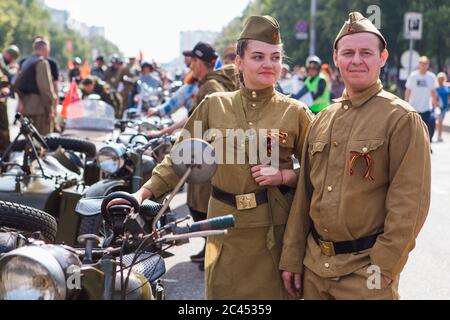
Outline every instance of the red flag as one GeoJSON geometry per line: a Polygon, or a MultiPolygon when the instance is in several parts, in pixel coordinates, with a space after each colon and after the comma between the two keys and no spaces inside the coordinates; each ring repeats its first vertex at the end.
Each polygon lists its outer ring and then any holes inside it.
{"type": "Polygon", "coordinates": [[[143,54],[141,50],[139,50],[139,60],[140,62],[143,61],[144,57],[143,58],[143,54]]]}
{"type": "Polygon", "coordinates": [[[80,72],[80,75],[81,79],[85,79],[88,75],[89,76],[91,71],[89,65],[87,61],[84,61],[82,68],[80,72]]]}
{"type": "Polygon", "coordinates": [[[62,109],[61,114],[65,119],[67,116],[67,110],[69,105],[76,102],[81,100],[78,94],[78,87],[75,81],[73,79],[70,86],[70,87],[67,93],[63,102],[63,106],[62,109]]]}

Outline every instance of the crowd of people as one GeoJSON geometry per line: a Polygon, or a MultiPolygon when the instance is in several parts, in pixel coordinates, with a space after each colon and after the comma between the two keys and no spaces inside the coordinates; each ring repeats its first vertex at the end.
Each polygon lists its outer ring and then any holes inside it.
{"type": "MultiPolygon", "coordinates": [[[[248,18],[233,50],[225,53],[218,69],[219,55],[211,44],[200,42],[191,50],[183,52],[187,69],[182,87],[164,104],[148,111],[149,115],[169,115],[184,105],[190,111],[188,118],[151,135],[169,134],[182,127],[194,136],[194,123],[201,123],[203,131],[216,130],[209,143],[228,135],[228,129],[269,130],[264,148],[271,149],[274,142],[280,147],[279,166],[274,168],[268,163],[251,163],[249,153],[252,137],[248,137],[241,146],[246,155],[246,163],[220,164],[209,183],[188,186],[188,206],[195,221],[233,213],[237,224],[227,235],[207,239],[205,249],[191,257],[205,272],[206,298],[211,299],[287,299],[302,296],[306,299],[397,299],[399,277],[427,215],[430,201],[430,144],[433,134],[433,108],[438,111],[438,141],[442,141],[442,126],[448,107],[449,91],[446,74],[440,73],[437,77],[429,71],[430,60],[422,56],[419,70],[411,74],[406,84],[405,101],[383,89],[379,76],[389,56],[386,39],[373,24],[359,13],[352,12],[340,31],[333,46],[335,70],[316,56],[307,57],[304,67],[283,65],[283,50],[279,23],[271,16],[252,16],[248,18]],[[378,267],[382,285],[374,291],[367,287],[367,270],[378,267]],[[294,169],[294,157],[300,162],[300,169],[294,169]]],[[[33,41],[33,54],[16,65],[20,51],[12,46],[3,52],[2,68],[17,72],[14,81],[10,72],[2,80],[2,97],[10,95],[6,89],[11,82],[20,99],[20,111],[32,120],[42,135],[51,132],[57,101],[58,84],[52,66],[49,40],[39,35],[33,41]]],[[[130,57],[126,63],[113,54],[107,67],[102,56],[98,56],[88,76],[82,76],[82,59],[75,58],[67,80],[79,83],[85,97],[95,93],[116,108],[116,117],[134,104],[136,79],[154,88],[168,86],[169,78],[157,65],[130,57]]],[[[154,170],[152,177],[133,195],[139,203],[150,198],[158,198],[173,189],[179,182],[169,154],[154,170]]],[[[116,199],[110,205],[124,202],[116,199]]]]}

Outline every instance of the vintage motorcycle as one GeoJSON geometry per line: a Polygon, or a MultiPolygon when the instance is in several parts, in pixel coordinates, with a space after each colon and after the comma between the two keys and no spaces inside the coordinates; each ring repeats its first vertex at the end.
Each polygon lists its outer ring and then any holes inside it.
{"type": "MultiPolygon", "coordinates": [[[[4,153],[0,159],[0,200],[24,205],[50,213],[53,217],[59,221],[65,220],[68,225],[72,224],[76,202],[81,198],[86,188],[83,178],[85,163],[89,157],[95,156],[95,145],[74,137],[56,137],[50,136],[42,137],[29,119],[17,113],[16,119],[20,124],[20,132],[4,153]],[[26,139],[19,139],[22,135],[26,139]]],[[[13,221],[7,219],[3,221],[4,215],[0,216],[0,225],[7,226],[11,223],[16,227],[20,226],[22,231],[29,231],[30,220],[40,215],[33,211],[17,209],[19,207],[9,207],[9,211],[20,211],[19,217],[13,221]]],[[[64,241],[67,234],[62,230],[58,229],[58,233],[46,232],[46,241],[64,241]]]]}
{"type": "Polygon", "coordinates": [[[157,222],[164,213],[168,205],[185,181],[192,183],[200,183],[210,179],[216,168],[216,164],[203,163],[198,159],[205,151],[211,154],[212,147],[199,140],[186,140],[174,147],[174,169],[182,178],[164,205],[146,201],[140,207],[134,197],[126,193],[115,193],[103,198],[87,198],[80,201],[77,207],[77,213],[83,215],[101,215],[113,228],[113,234],[107,239],[102,239],[95,235],[83,235],[78,238],[85,248],[75,248],[62,245],[47,245],[40,241],[26,238],[17,233],[5,231],[0,234],[0,248],[4,248],[4,253],[0,255],[0,299],[52,299],[78,300],[87,299],[110,300],[114,299],[131,300],[164,299],[164,289],[158,280],[165,272],[165,266],[160,254],[171,246],[183,244],[188,238],[222,235],[226,234],[228,228],[234,226],[234,219],[232,215],[212,219],[186,226],[179,225],[184,219],[176,221],[161,228],[157,228],[157,222]],[[188,163],[179,162],[181,151],[190,149],[194,151],[188,163]],[[127,205],[108,206],[110,202],[118,198],[126,199],[127,205]],[[165,248],[155,250],[161,246],[165,248]]]}

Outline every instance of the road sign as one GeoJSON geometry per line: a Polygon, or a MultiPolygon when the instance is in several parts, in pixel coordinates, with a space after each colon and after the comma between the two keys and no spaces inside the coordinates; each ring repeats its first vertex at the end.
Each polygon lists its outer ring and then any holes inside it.
{"type": "Polygon", "coordinates": [[[296,24],[296,39],[299,40],[304,40],[308,39],[308,22],[304,20],[299,20],[296,24]]]}
{"type": "Polygon", "coordinates": [[[404,35],[405,39],[414,40],[422,40],[423,20],[422,13],[410,12],[406,12],[404,18],[404,35]]]}

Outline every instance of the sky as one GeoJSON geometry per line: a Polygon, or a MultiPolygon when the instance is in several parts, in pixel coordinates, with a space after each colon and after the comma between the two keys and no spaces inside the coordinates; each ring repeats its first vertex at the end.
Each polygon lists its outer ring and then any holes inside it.
{"type": "Polygon", "coordinates": [[[250,0],[228,0],[224,1],[214,0],[109,0],[44,0],[48,6],[69,11],[72,18],[90,25],[101,26],[105,27],[105,37],[117,45],[126,56],[130,55],[137,56],[142,49],[145,59],[153,59],[161,63],[167,62],[179,56],[179,31],[208,30],[218,32],[235,17],[240,16],[250,0]]]}

